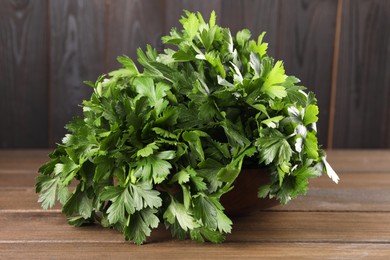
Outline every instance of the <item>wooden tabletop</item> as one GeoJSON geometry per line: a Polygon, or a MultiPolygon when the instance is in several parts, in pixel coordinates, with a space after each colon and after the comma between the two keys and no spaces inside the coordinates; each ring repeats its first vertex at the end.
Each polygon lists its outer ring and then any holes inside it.
{"type": "Polygon", "coordinates": [[[390,259],[390,151],[366,150],[340,150],[328,152],[328,159],[341,178],[340,184],[336,185],[325,176],[312,180],[308,194],[295,200],[284,206],[279,206],[266,210],[259,210],[247,216],[235,219],[232,232],[223,244],[201,244],[191,241],[179,241],[172,239],[164,229],[156,230],[147,244],[140,246],[124,241],[122,234],[116,231],[102,228],[97,225],[77,228],[68,225],[58,205],[54,209],[47,211],[40,209],[34,189],[37,168],[47,160],[47,150],[1,150],[0,155],[0,259],[39,259],[43,258],[58,259],[93,259],[208,259],[240,259],[244,258],[287,259],[390,259]]]}

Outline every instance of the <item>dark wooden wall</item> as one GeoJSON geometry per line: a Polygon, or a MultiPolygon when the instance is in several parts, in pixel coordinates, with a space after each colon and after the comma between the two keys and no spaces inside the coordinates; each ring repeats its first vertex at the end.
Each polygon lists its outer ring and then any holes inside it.
{"type": "Polygon", "coordinates": [[[148,43],[162,50],[160,37],[168,33],[170,28],[179,25],[178,21],[184,9],[201,12],[207,17],[212,9],[217,12],[219,24],[229,27],[233,33],[243,28],[249,28],[255,37],[263,31],[267,31],[265,40],[270,43],[270,55],[283,60],[288,74],[298,76],[304,85],[316,93],[320,108],[319,137],[322,144],[329,148],[390,148],[390,0],[182,0],[0,0],[0,147],[51,147],[62,138],[65,132],[63,126],[74,116],[82,113],[79,104],[91,94],[90,88],[83,84],[83,80],[95,80],[98,75],[118,67],[115,57],[124,53],[133,58],[137,47],[144,47],[148,43]]]}

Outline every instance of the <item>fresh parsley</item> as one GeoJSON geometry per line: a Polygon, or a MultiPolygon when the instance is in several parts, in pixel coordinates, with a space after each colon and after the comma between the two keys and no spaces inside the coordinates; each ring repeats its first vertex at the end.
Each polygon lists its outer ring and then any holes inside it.
{"type": "Polygon", "coordinates": [[[259,188],[258,197],[276,198],[283,204],[307,191],[309,178],[319,176],[324,171],[337,183],[339,178],[326,161],[324,152],[319,147],[316,136],[316,124],[319,112],[314,94],[305,92],[296,77],[286,76],[282,61],[276,61],[267,55],[267,43],[263,42],[264,32],[256,41],[251,39],[251,31],[244,29],[233,36],[230,31],[215,24],[216,16],[212,11],[209,21],[205,21],[201,14],[186,12],[180,21],[183,26],[182,30],[173,29],[169,35],[162,38],[164,44],[174,46],[159,54],[150,46],[137,52],[141,70],[126,55],[118,58],[123,67],[100,77],[94,82],[85,82],[95,90],[89,100],[83,102],[83,117],[74,119],[66,126],[68,133],[50,156],[50,160],[39,169],[40,175],[37,179],[36,190],[43,208],[51,208],[57,200],[63,205],[62,212],[69,217],[69,223],[76,226],[98,221],[102,226],[118,229],[127,239],[137,244],[143,244],[152,230],[162,223],[171,230],[173,236],[182,239],[187,237],[199,241],[222,242],[225,234],[231,232],[232,222],[225,213],[219,198],[231,189],[243,167],[267,167],[271,182],[259,188]]]}

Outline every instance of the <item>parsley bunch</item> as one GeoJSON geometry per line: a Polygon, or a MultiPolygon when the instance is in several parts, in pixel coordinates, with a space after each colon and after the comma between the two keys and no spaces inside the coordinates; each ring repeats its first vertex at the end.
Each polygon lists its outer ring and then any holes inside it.
{"type": "Polygon", "coordinates": [[[171,230],[173,236],[182,239],[189,236],[192,240],[222,242],[225,234],[231,232],[232,222],[225,213],[219,198],[233,188],[234,182],[243,167],[268,169],[271,182],[259,188],[258,197],[276,198],[283,204],[307,191],[308,178],[319,176],[324,170],[337,183],[338,178],[325,159],[325,153],[318,148],[316,124],[319,112],[314,94],[305,92],[296,77],[286,75],[281,61],[276,61],[267,55],[267,44],[262,41],[264,33],[254,42],[249,31],[245,29],[232,36],[229,29],[217,26],[214,11],[206,23],[200,13],[187,13],[180,21],[183,26],[182,30],[173,29],[169,35],[162,38],[164,44],[173,45],[174,49],[165,49],[163,53],[158,53],[149,45],[145,51],[138,49],[138,61],[142,66],[141,72],[127,55],[117,58],[123,67],[106,75],[100,76],[95,83],[87,82],[94,90],[90,100],[83,102],[83,118],[76,118],[65,127],[69,132],[58,146],[50,155],[51,160],[39,169],[40,175],[37,179],[36,190],[43,208],[51,208],[57,200],[63,205],[62,212],[69,217],[68,223],[76,226],[97,221],[103,226],[117,229],[123,233],[126,240],[132,240],[137,244],[142,244],[150,234],[152,229],[163,223],[171,230]]]}

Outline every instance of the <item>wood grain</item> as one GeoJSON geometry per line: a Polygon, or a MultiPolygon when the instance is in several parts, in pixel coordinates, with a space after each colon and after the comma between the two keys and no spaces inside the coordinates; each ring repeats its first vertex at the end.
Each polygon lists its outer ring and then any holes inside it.
{"type": "Polygon", "coordinates": [[[107,37],[106,70],[110,71],[119,67],[119,65],[116,61],[116,58],[121,55],[126,55],[135,60],[136,62],[136,52],[137,48],[146,49],[146,45],[149,44],[160,51],[162,45],[160,39],[162,35],[164,26],[164,1],[142,0],[126,1],[128,0],[117,0],[113,1],[109,1],[107,28],[107,37]]]}
{"type": "Polygon", "coordinates": [[[47,56],[48,45],[47,38],[47,22],[46,18],[47,14],[47,1],[43,0],[29,1],[17,1],[7,0],[0,3],[0,113],[1,117],[0,130],[0,147],[46,147],[47,143],[47,118],[48,110],[47,101],[48,97],[47,88],[48,77],[47,56]]]}
{"type": "Polygon", "coordinates": [[[160,40],[173,26],[179,26],[178,20],[183,13],[183,9],[202,12],[207,18],[212,9],[216,11],[219,23],[225,27],[229,27],[233,33],[242,28],[249,28],[255,38],[261,31],[267,31],[265,41],[269,42],[269,52],[272,57],[283,60],[288,74],[298,76],[304,85],[316,93],[320,109],[319,138],[321,144],[332,144],[336,148],[390,148],[390,71],[390,32],[386,29],[390,23],[390,2],[386,0],[293,0],[289,1],[243,0],[216,0],[212,1],[166,0],[162,1],[144,0],[73,0],[56,1],[52,0],[5,0],[0,2],[0,107],[2,118],[0,130],[0,147],[27,148],[50,147],[61,140],[65,132],[63,127],[73,116],[81,114],[80,103],[90,96],[91,89],[82,83],[85,79],[95,81],[97,76],[120,66],[114,59],[119,55],[125,54],[135,59],[137,47],[143,48],[149,43],[160,51],[163,47],[160,40]],[[338,65],[335,104],[329,103],[332,63],[338,65]],[[334,42],[337,2],[343,3],[340,41],[334,42]],[[326,143],[328,132],[328,118],[330,109],[335,112],[333,134],[326,143]],[[332,57],[334,44],[340,44],[340,56],[332,57]]]}
{"type": "MultiPolygon", "coordinates": [[[[270,212],[256,212],[250,216],[234,219],[233,232],[227,236],[227,242],[287,242],[291,243],[302,242],[313,242],[332,243],[336,242],[351,243],[387,243],[390,239],[390,212],[290,212],[286,211],[270,212]]],[[[67,224],[65,216],[58,212],[0,212],[0,219],[3,228],[0,237],[0,241],[24,241],[28,242],[49,241],[71,242],[75,243],[108,242],[116,242],[123,241],[122,234],[115,230],[111,230],[97,225],[92,225],[79,228],[73,227],[67,224]]],[[[170,233],[161,227],[154,231],[149,241],[167,241],[172,240],[170,233]]]]}
{"type": "Polygon", "coordinates": [[[390,146],[390,107],[389,103],[390,93],[390,45],[390,31],[388,30],[390,22],[390,2],[385,0],[362,0],[358,1],[344,0],[342,26],[341,31],[340,54],[335,115],[334,147],[355,148],[384,148],[390,146]]]}
{"type": "Polygon", "coordinates": [[[136,246],[129,243],[122,242],[118,243],[105,243],[102,251],[102,243],[85,243],[81,246],[76,246],[72,243],[56,242],[47,243],[45,240],[41,242],[18,243],[12,244],[0,243],[0,254],[7,259],[13,259],[16,255],[21,258],[30,259],[36,258],[41,259],[69,259],[69,255],[77,256],[77,259],[109,259],[113,258],[126,259],[209,259],[386,259],[390,253],[390,247],[386,244],[358,243],[354,244],[314,243],[295,243],[291,244],[281,243],[233,243],[226,242],[220,245],[198,244],[186,241],[170,241],[163,243],[146,244],[142,246],[136,246]]]}
{"type": "Polygon", "coordinates": [[[234,219],[233,232],[228,235],[225,243],[218,245],[208,243],[200,244],[188,240],[180,241],[173,239],[168,231],[162,226],[153,231],[146,244],[142,246],[135,246],[129,241],[124,241],[122,234],[114,230],[103,228],[98,225],[92,225],[76,228],[68,225],[58,205],[53,210],[43,211],[36,202],[37,198],[32,185],[35,174],[31,167],[44,159],[48,150],[12,150],[1,150],[0,156],[0,255],[5,259],[36,258],[65,259],[72,255],[80,259],[103,258],[117,258],[168,259],[176,258],[235,259],[243,258],[270,259],[386,259],[390,253],[390,192],[388,188],[390,184],[390,172],[387,164],[390,151],[329,151],[329,159],[338,161],[342,180],[338,186],[325,177],[313,179],[308,194],[293,201],[286,206],[277,206],[271,209],[254,211],[250,214],[234,219]],[[369,165],[378,164],[374,167],[375,171],[370,171],[369,165]],[[351,171],[360,167],[360,171],[351,171]],[[18,168],[25,171],[18,173],[18,168]]]}
{"type": "MultiPolygon", "coordinates": [[[[342,179],[338,185],[334,184],[326,175],[322,177],[310,180],[310,188],[307,195],[300,197],[286,205],[282,205],[274,207],[268,210],[275,211],[341,211],[365,211],[370,210],[380,212],[386,212],[390,211],[390,191],[386,188],[390,186],[390,167],[388,164],[390,157],[390,151],[370,151],[369,153],[362,151],[340,151],[334,150],[329,152],[329,161],[337,171],[342,179]],[[370,177],[367,177],[367,172],[370,172],[370,177]]],[[[40,206],[37,202],[37,196],[34,189],[35,181],[37,175],[36,168],[46,160],[47,150],[14,150],[10,151],[0,151],[0,211],[19,210],[40,210],[40,206]]],[[[60,209],[58,204],[55,209],[60,209]]]]}
{"type": "Polygon", "coordinates": [[[294,75],[300,79],[302,84],[315,93],[320,111],[318,126],[318,134],[319,142],[325,146],[327,142],[327,129],[329,114],[330,91],[332,66],[332,59],[335,31],[337,1],[333,0],[297,0],[295,1],[280,1],[280,10],[278,34],[277,42],[278,46],[276,58],[283,60],[287,74],[294,75]]]}
{"type": "Polygon", "coordinates": [[[44,163],[49,160],[48,154],[52,151],[45,149],[31,149],[27,150],[13,149],[0,149],[0,172],[9,171],[18,174],[32,173],[37,172],[37,169],[44,163]]]}
{"type": "Polygon", "coordinates": [[[364,173],[371,172],[390,172],[390,150],[373,150],[368,152],[364,150],[333,150],[327,152],[328,156],[328,160],[336,171],[345,172],[360,172],[364,173]]]}
{"type": "Polygon", "coordinates": [[[98,76],[104,72],[105,23],[105,0],[76,0],[74,1],[50,1],[50,86],[50,116],[49,143],[52,147],[55,143],[60,143],[65,133],[64,125],[73,117],[81,114],[81,109],[79,106],[84,99],[88,99],[92,92],[91,88],[82,82],[86,80],[95,81],[98,76]]]}

